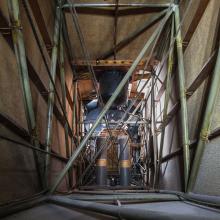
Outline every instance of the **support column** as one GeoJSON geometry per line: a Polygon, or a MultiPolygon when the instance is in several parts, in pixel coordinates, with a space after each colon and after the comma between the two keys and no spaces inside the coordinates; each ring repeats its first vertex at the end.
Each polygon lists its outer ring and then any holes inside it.
{"type": "Polygon", "coordinates": [[[184,64],[183,57],[182,42],[181,31],[179,30],[180,26],[180,23],[179,8],[177,4],[175,7],[175,28],[177,33],[176,40],[177,51],[178,63],[178,73],[179,87],[180,101],[181,107],[180,111],[181,115],[181,123],[183,142],[183,150],[184,170],[184,175],[185,191],[187,186],[189,176],[190,160],[189,144],[188,123],[187,109],[186,98],[185,77],[184,64]]]}
{"type": "MultiPolygon", "coordinates": [[[[64,49],[63,44],[64,46],[62,30],[62,26],[61,24],[60,30],[60,34],[59,49],[60,55],[59,53],[60,63],[60,78],[61,82],[62,96],[62,103],[64,111],[64,113],[66,116],[67,119],[68,117],[67,118],[66,103],[66,88],[65,77],[64,60],[64,49]]],[[[68,124],[66,121],[64,127],[65,133],[65,137],[66,153],[66,157],[69,158],[71,154],[70,153],[69,139],[68,128],[68,124]]],[[[70,188],[72,187],[73,179],[72,173],[72,169],[70,169],[69,172],[69,184],[70,188]]]]}
{"type": "MultiPolygon", "coordinates": [[[[31,142],[35,147],[40,148],[39,139],[38,141],[35,116],[33,108],[32,98],[29,80],[27,64],[26,57],[23,34],[21,24],[20,15],[19,4],[18,0],[8,0],[8,7],[10,18],[12,29],[12,35],[15,52],[16,57],[17,61],[19,74],[20,76],[23,94],[23,100],[24,104],[25,112],[28,128],[31,138],[31,142]]],[[[39,178],[40,185],[44,188],[45,186],[41,169],[40,165],[40,161],[39,154],[34,150],[33,152],[35,160],[36,167],[39,178]]]]}
{"type": "MultiPolygon", "coordinates": [[[[96,184],[100,186],[106,186],[107,184],[107,150],[105,147],[101,152],[99,156],[96,161],[96,184]]],[[[104,146],[103,145],[106,141],[106,137],[98,137],[96,142],[97,150],[98,152],[100,148],[100,147],[104,146]]]]}
{"type": "Polygon", "coordinates": [[[120,171],[119,169],[120,177],[120,185],[123,186],[129,186],[130,184],[130,169],[131,165],[130,160],[130,150],[128,140],[128,136],[119,136],[118,140],[119,144],[119,153],[120,151],[119,161],[120,171]]]}
{"type": "MultiPolygon", "coordinates": [[[[54,29],[53,45],[51,61],[51,67],[50,71],[54,84],[55,82],[56,76],[56,72],[58,53],[58,46],[59,36],[60,26],[61,10],[58,6],[56,9],[56,13],[54,29]]],[[[54,87],[52,82],[50,80],[49,87],[48,103],[47,116],[47,120],[46,139],[46,151],[49,152],[51,151],[52,133],[53,110],[54,104],[54,97],[55,99],[54,91],[54,87]]],[[[45,168],[45,176],[46,182],[49,182],[47,181],[48,177],[48,173],[50,160],[50,156],[49,153],[46,157],[45,168]]],[[[48,183],[45,184],[49,185],[48,184],[48,183]]]]}
{"type": "Polygon", "coordinates": [[[198,172],[206,143],[207,143],[210,132],[211,121],[214,109],[219,91],[220,85],[220,49],[219,47],[218,55],[211,83],[208,98],[202,126],[200,133],[200,138],[196,149],[196,153],[194,159],[192,169],[190,176],[188,188],[188,191],[192,191],[197,178],[198,172]]]}
{"type": "MultiPolygon", "coordinates": [[[[165,121],[167,117],[168,106],[170,97],[171,87],[171,75],[173,71],[173,48],[172,46],[174,34],[174,19],[173,17],[171,29],[170,43],[170,47],[172,48],[169,53],[168,60],[168,68],[166,77],[166,81],[164,105],[163,114],[163,121],[165,121]]],[[[161,136],[160,145],[158,161],[158,165],[156,171],[156,175],[157,181],[156,179],[157,188],[159,188],[160,171],[161,167],[161,162],[163,154],[164,139],[165,133],[165,126],[162,127],[161,136]]]]}

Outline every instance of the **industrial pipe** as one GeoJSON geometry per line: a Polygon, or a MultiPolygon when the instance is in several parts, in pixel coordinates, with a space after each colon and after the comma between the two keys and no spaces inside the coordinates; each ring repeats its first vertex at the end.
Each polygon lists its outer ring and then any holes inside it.
{"type": "MultiPolygon", "coordinates": [[[[60,29],[59,47],[59,53],[60,63],[59,68],[60,66],[60,78],[61,84],[62,98],[62,102],[65,116],[66,114],[67,116],[66,103],[66,88],[65,73],[64,64],[65,66],[64,59],[64,45],[62,28],[62,24],[61,22],[60,29]]],[[[64,125],[65,139],[66,153],[66,157],[69,158],[71,154],[70,153],[69,139],[68,130],[68,125],[67,120],[64,125]]],[[[70,168],[68,177],[69,179],[69,185],[70,189],[72,187],[73,179],[72,168],[71,170],[70,168]]]]}
{"type": "MultiPolygon", "coordinates": [[[[122,193],[118,192],[120,193],[104,194],[89,194],[91,193],[85,194],[80,194],[82,193],[76,194],[72,194],[67,197],[74,200],[93,201],[112,201],[112,202],[117,200],[124,201],[140,201],[148,203],[149,202],[153,202],[174,201],[178,201],[180,200],[178,196],[173,194],[169,194],[151,193],[144,193],[146,192],[138,193],[133,192],[131,193],[122,193]]],[[[96,191],[96,193],[100,193],[98,192],[96,191]]]]}
{"type": "MultiPolygon", "coordinates": [[[[133,219],[142,220],[169,220],[173,219],[184,220],[191,220],[192,216],[189,214],[182,215],[180,214],[172,213],[172,217],[171,214],[167,211],[168,212],[160,211],[152,211],[150,210],[133,208],[128,206],[118,206],[99,203],[93,202],[74,200],[60,196],[50,196],[49,198],[49,202],[66,207],[71,208],[75,208],[94,212],[106,215],[115,217],[121,219],[135,220],[133,219]]],[[[195,217],[194,215],[193,219],[199,220],[201,218],[199,217],[195,217]]]]}
{"type": "Polygon", "coordinates": [[[75,81],[73,83],[73,103],[72,118],[72,129],[75,136],[77,133],[76,119],[77,111],[77,98],[78,94],[77,91],[78,83],[79,82],[75,81]]]}
{"type": "MultiPolygon", "coordinates": [[[[166,86],[164,103],[163,114],[163,120],[166,120],[167,116],[168,107],[170,94],[171,90],[171,76],[173,69],[173,49],[172,45],[174,34],[174,20],[172,20],[171,32],[170,41],[170,47],[172,48],[169,53],[168,60],[168,68],[166,78],[166,86]]],[[[156,169],[156,180],[157,188],[159,185],[159,178],[161,165],[163,153],[163,149],[165,132],[165,127],[166,126],[162,127],[160,143],[160,146],[158,160],[158,165],[156,169]]]]}
{"type": "Polygon", "coordinates": [[[106,139],[106,137],[97,137],[96,144],[98,152],[100,150],[102,150],[101,151],[96,161],[96,184],[99,186],[106,186],[107,184],[107,149],[102,147],[103,143],[105,143],[106,139]],[[102,149],[100,149],[101,147],[102,149]]]}
{"type": "Polygon", "coordinates": [[[66,207],[72,208],[76,208],[94,212],[102,214],[111,216],[122,219],[128,219],[135,220],[133,219],[142,220],[159,220],[157,219],[164,220],[170,220],[169,213],[161,213],[153,211],[143,210],[133,208],[129,208],[121,206],[110,205],[92,202],[83,201],[68,199],[70,198],[65,198],[61,196],[51,196],[49,199],[50,202],[59,205],[66,207]]]}
{"type": "Polygon", "coordinates": [[[45,191],[42,191],[44,192],[38,194],[37,196],[33,196],[32,198],[25,199],[21,201],[15,202],[11,204],[10,203],[6,205],[1,205],[0,210],[0,218],[7,217],[5,216],[11,215],[15,213],[23,211],[31,208],[42,203],[45,203],[48,198],[42,194],[45,194],[45,191]]]}
{"type": "MultiPolygon", "coordinates": [[[[27,65],[23,34],[21,24],[20,15],[19,4],[18,0],[9,0],[8,3],[8,7],[11,24],[12,30],[12,36],[18,67],[19,74],[20,76],[23,94],[24,105],[26,118],[28,127],[28,130],[31,137],[31,142],[36,148],[40,148],[39,140],[38,139],[37,134],[36,121],[34,112],[31,92],[28,73],[28,69],[27,65]]],[[[40,165],[39,156],[35,150],[33,150],[34,160],[35,158],[35,163],[40,185],[44,188],[45,187],[45,183],[43,179],[43,175],[41,170],[40,169],[40,165]]]]}
{"type": "Polygon", "coordinates": [[[120,154],[119,163],[120,169],[119,167],[120,181],[120,185],[123,186],[129,186],[130,178],[130,170],[131,166],[130,155],[130,150],[128,140],[128,136],[119,136],[118,140],[119,144],[119,150],[120,154]]]}
{"type": "MultiPolygon", "coordinates": [[[[64,177],[73,164],[75,160],[78,156],[95,130],[96,128],[99,124],[104,116],[110,108],[113,103],[117,97],[117,96],[121,91],[133,73],[139,63],[149,48],[151,44],[157,36],[161,29],[160,25],[154,32],[146,43],[145,45],[137,57],[124,77],[111,97],[103,108],[96,121],[93,125],[89,132],[85,135],[80,144],[76,149],[74,153],[67,164],[61,172],[57,178],[55,182],[50,191],[50,193],[53,193],[64,177]]],[[[165,17],[162,24],[164,25],[170,16],[172,12],[172,10],[170,10],[165,17]]]]}

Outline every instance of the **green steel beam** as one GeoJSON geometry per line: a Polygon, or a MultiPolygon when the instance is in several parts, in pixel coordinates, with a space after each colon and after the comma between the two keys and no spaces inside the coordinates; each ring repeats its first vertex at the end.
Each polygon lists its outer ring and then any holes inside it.
{"type": "MultiPolygon", "coordinates": [[[[29,80],[28,70],[24,43],[24,39],[21,25],[20,14],[19,4],[18,0],[8,0],[8,7],[10,18],[12,29],[12,35],[15,52],[16,58],[17,59],[18,69],[21,81],[23,94],[24,105],[27,122],[28,128],[31,138],[31,142],[36,148],[40,148],[39,139],[38,141],[35,116],[33,108],[32,98],[29,80]]],[[[34,150],[33,152],[34,156],[36,165],[37,172],[39,177],[39,182],[44,189],[45,185],[45,184],[40,166],[39,154],[37,154],[34,150]]]]}
{"type": "MultiPolygon", "coordinates": [[[[170,47],[172,48],[169,53],[168,60],[168,68],[166,78],[166,87],[164,103],[163,116],[163,120],[165,120],[167,116],[168,107],[170,95],[171,89],[171,76],[173,69],[173,49],[172,45],[174,34],[174,20],[172,20],[171,32],[170,41],[170,47]]],[[[162,129],[161,133],[160,146],[158,160],[158,165],[156,171],[156,179],[157,177],[156,183],[158,187],[159,184],[159,177],[161,165],[162,156],[163,152],[164,139],[165,133],[165,127],[166,129],[165,125],[162,129]]]]}
{"type": "MultiPolygon", "coordinates": [[[[66,102],[66,86],[65,79],[64,56],[64,45],[62,27],[62,23],[60,29],[59,47],[59,51],[60,65],[59,64],[60,70],[60,76],[62,95],[62,101],[64,112],[64,113],[66,116],[67,119],[66,102]]],[[[64,127],[65,137],[66,155],[67,158],[71,157],[70,156],[69,136],[68,133],[68,124],[66,121],[64,127]]],[[[73,179],[72,170],[69,170],[69,184],[70,188],[72,187],[73,179]]]]}
{"type": "Polygon", "coordinates": [[[184,175],[185,191],[187,186],[189,175],[190,161],[189,140],[188,121],[187,110],[186,97],[185,78],[185,74],[183,57],[182,40],[180,26],[180,22],[179,7],[177,4],[175,7],[175,20],[176,38],[177,53],[178,63],[178,70],[179,90],[180,98],[181,110],[180,108],[181,116],[181,124],[183,140],[183,150],[184,170],[184,175]]]}
{"type": "MultiPolygon", "coordinates": [[[[58,45],[60,29],[61,11],[61,10],[58,6],[56,9],[55,23],[54,28],[53,44],[51,62],[51,66],[50,71],[52,78],[52,79],[55,84],[56,75],[56,71],[58,55],[58,45]]],[[[47,115],[47,119],[46,138],[46,151],[49,152],[51,151],[52,133],[53,110],[54,104],[55,95],[54,94],[54,88],[53,84],[50,79],[49,86],[48,104],[47,115]]],[[[48,185],[47,181],[48,177],[49,166],[50,160],[50,155],[48,155],[46,156],[45,167],[45,174],[46,184],[48,185]]]]}
{"type": "Polygon", "coordinates": [[[215,68],[213,74],[210,87],[206,109],[204,115],[202,127],[200,132],[200,136],[198,144],[196,149],[196,153],[193,162],[192,170],[191,170],[189,182],[187,191],[192,191],[195,184],[198,173],[198,172],[203,154],[210,132],[211,121],[214,109],[219,91],[220,85],[220,49],[219,47],[218,56],[216,62],[215,68]]]}

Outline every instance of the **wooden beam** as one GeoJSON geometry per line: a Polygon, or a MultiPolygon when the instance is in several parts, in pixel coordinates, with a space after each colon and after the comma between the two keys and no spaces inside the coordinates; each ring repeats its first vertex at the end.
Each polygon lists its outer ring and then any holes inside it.
{"type": "Polygon", "coordinates": [[[217,128],[210,132],[209,136],[209,140],[211,140],[215,138],[220,136],[220,127],[217,128]]]}
{"type": "Polygon", "coordinates": [[[207,6],[210,1],[211,0],[200,0],[199,4],[198,2],[198,7],[189,26],[183,39],[184,45],[183,50],[185,51],[195,31],[204,13],[206,8],[207,8],[207,6]]]}
{"type": "Polygon", "coordinates": [[[150,73],[139,74],[137,73],[133,75],[132,81],[134,82],[140,80],[148,79],[152,76],[151,75],[150,73]]]}
{"type": "MultiPolygon", "coordinates": [[[[90,60],[89,63],[94,69],[96,71],[111,70],[115,68],[115,69],[124,71],[128,71],[133,62],[133,60],[90,60]]],[[[87,61],[83,60],[74,60],[76,61],[72,61],[72,65],[75,66],[76,70],[80,72],[84,71],[88,69],[87,65],[87,61]]],[[[158,61],[154,59],[151,59],[147,68],[146,71],[151,71],[154,66],[158,64],[158,61]]],[[[146,62],[146,60],[142,60],[138,65],[136,70],[143,70],[146,62]]]]}
{"type": "Polygon", "coordinates": [[[34,17],[37,24],[37,25],[42,37],[47,49],[48,49],[48,52],[50,52],[52,47],[52,42],[50,36],[48,32],[48,29],[46,24],[43,18],[43,15],[39,6],[38,0],[30,0],[28,1],[34,17]]]}

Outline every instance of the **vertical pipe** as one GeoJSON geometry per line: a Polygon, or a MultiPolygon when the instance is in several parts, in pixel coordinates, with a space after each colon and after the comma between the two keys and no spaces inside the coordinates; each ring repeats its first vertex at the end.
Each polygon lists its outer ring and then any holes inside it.
{"type": "MultiPolygon", "coordinates": [[[[124,77],[106,104],[103,108],[92,127],[86,135],[85,135],[80,144],[73,154],[63,170],[62,170],[60,174],[57,178],[56,181],[52,187],[49,193],[53,193],[64,177],[78,156],[82,150],[100,122],[114,102],[118,95],[121,91],[129,79],[139,63],[144,56],[147,51],[152,43],[154,41],[161,29],[160,25],[151,36],[137,57],[124,77]]],[[[170,17],[171,11],[169,11],[165,17],[161,25],[164,25],[168,18],[170,17]]]]}
{"type": "MultiPolygon", "coordinates": [[[[67,115],[66,106],[66,92],[65,81],[65,77],[64,60],[64,54],[63,41],[62,30],[60,33],[60,42],[59,46],[60,56],[59,55],[60,61],[60,78],[61,82],[62,98],[62,103],[64,110],[65,115],[67,115]]],[[[66,156],[69,157],[70,155],[69,147],[68,134],[68,126],[67,121],[64,126],[65,132],[65,136],[66,152],[66,156]]]]}
{"type": "Polygon", "coordinates": [[[219,93],[220,83],[220,49],[219,47],[218,54],[218,55],[211,83],[209,92],[208,99],[204,116],[203,121],[202,127],[200,133],[200,137],[196,151],[190,176],[188,187],[188,191],[192,191],[195,183],[196,181],[197,176],[201,160],[204,150],[206,144],[208,140],[208,138],[210,131],[211,122],[212,116],[216,102],[218,93],[219,93]]]}
{"type": "Polygon", "coordinates": [[[119,136],[118,140],[119,144],[120,154],[120,159],[119,163],[120,167],[119,174],[120,172],[120,185],[123,186],[129,186],[130,176],[130,169],[131,165],[130,160],[130,149],[128,143],[128,136],[119,136]]]}
{"type": "Polygon", "coordinates": [[[78,143],[80,143],[80,134],[81,126],[80,122],[81,118],[81,101],[79,98],[78,102],[78,106],[77,113],[78,117],[77,121],[78,121],[77,125],[78,127],[77,131],[79,131],[77,133],[78,143]]]}
{"type": "MultiPolygon", "coordinates": [[[[55,23],[54,28],[53,45],[54,43],[52,50],[51,65],[50,72],[54,83],[55,83],[56,73],[57,62],[58,54],[58,46],[59,36],[60,24],[61,10],[58,6],[56,9],[55,23]]],[[[55,99],[54,92],[54,88],[52,83],[50,80],[49,87],[48,104],[47,115],[47,119],[46,138],[46,151],[49,152],[50,152],[51,148],[52,136],[52,125],[53,117],[54,97],[55,99]]],[[[49,168],[50,158],[49,153],[46,157],[45,166],[45,176],[47,186],[48,184],[48,180],[47,182],[48,176],[48,172],[49,168]]]]}
{"type": "Polygon", "coordinates": [[[155,92],[154,85],[156,84],[155,79],[154,73],[153,75],[152,73],[152,77],[151,100],[151,126],[153,142],[154,160],[154,173],[153,184],[153,188],[157,187],[156,186],[156,175],[158,156],[158,141],[156,131],[157,130],[156,125],[156,120],[155,103],[155,92]]]}
{"type": "Polygon", "coordinates": [[[72,119],[72,129],[75,135],[76,135],[76,113],[77,97],[77,81],[74,81],[73,84],[73,104],[72,119]]]}
{"type": "Polygon", "coordinates": [[[72,146],[72,150],[75,148],[73,147],[77,147],[76,146],[75,142],[76,144],[78,140],[76,138],[75,140],[76,134],[76,109],[77,93],[77,80],[76,82],[73,78],[73,91],[72,89],[73,93],[72,91],[73,101],[72,116],[72,129],[73,133],[72,146]]]}
{"type": "Polygon", "coordinates": [[[138,27],[135,31],[127,35],[126,38],[125,38],[116,44],[115,47],[112,48],[103,54],[102,56],[98,57],[98,60],[106,59],[113,55],[114,53],[119,51],[124,47],[133,41],[137,37],[142,33],[145,31],[152,25],[157,21],[162,18],[162,17],[166,15],[167,11],[167,9],[163,11],[158,13],[154,16],[150,17],[142,27],[138,27]]]}
{"type": "MultiPolygon", "coordinates": [[[[68,117],[67,118],[66,104],[66,90],[65,77],[64,60],[64,49],[63,44],[64,46],[62,30],[62,25],[61,23],[60,31],[59,48],[60,68],[60,78],[61,82],[62,98],[62,103],[64,111],[64,113],[66,116],[67,119],[68,117]]],[[[69,140],[68,129],[68,124],[66,121],[64,127],[65,137],[66,155],[68,159],[70,156],[69,140]]],[[[69,173],[69,184],[71,188],[73,180],[72,177],[72,170],[70,170],[69,173]]]]}
{"type": "MultiPolygon", "coordinates": [[[[149,186],[149,172],[150,174],[149,167],[149,143],[148,145],[149,141],[148,142],[149,138],[149,133],[150,135],[149,128],[149,124],[147,123],[143,126],[145,126],[146,138],[144,144],[146,154],[145,157],[146,174],[145,178],[146,186],[149,186]]],[[[148,115],[148,103],[146,99],[145,102],[145,110],[144,117],[147,121],[148,115]]]]}
{"type": "Polygon", "coordinates": [[[183,139],[183,150],[184,170],[184,175],[185,191],[187,186],[189,176],[190,160],[189,143],[188,122],[187,111],[186,96],[185,79],[185,75],[183,57],[183,56],[181,30],[178,31],[180,25],[179,7],[176,4],[175,11],[175,28],[177,32],[176,35],[177,56],[178,58],[178,69],[179,89],[180,98],[181,110],[180,108],[181,116],[181,123],[183,139]]]}
{"type": "MultiPolygon", "coordinates": [[[[12,29],[12,35],[14,46],[17,61],[19,74],[20,76],[22,87],[23,96],[25,111],[26,118],[28,126],[28,130],[31,136],[31,141],[34,146],[38,148],[40,148],[39,141],[37,136],[37,132],[35,116],[34,112],[33,107],[31,92],[29,80],[27,64],[26,60],[26,56],[24,42],[23,34],[21,24],[20,15],[19,4],[18,0],[8,0],[8,7],[10,18],[12,29]]],[[[40,165],[39,156],[35,151],[33,152],[34,156],[36,165],[37,172],[39,177],[39,181],[42,187],[46,186],[45,185],[43,179],[42,173],[40,169],[40,165]]]]}
{"type": "MultiPolygon", "coordinates": [[[[96,161],[96,184],[100,186],[106,186],[107,184],[107,150],[105,147],[100,153],[96,161]]],[[[100,148],[106,140],[106,137],[98,137],[96,142],[97,150],[98,152],[100,148]]]]}
{"type": "MultiPolygon", "coordinates": [[[[169,99],[171,87],[171,76],[173,69],[173,48],[172,48],[169,53],[168,60],[168,68],[166,78],[166,86],[164,103],[163,116],[163,120],[164,122],[167,117],[167,113],[168,109],[169,99]]],[[[163,152],[164,139],[165,133],[165,125],[162,129],[161,136],[159,153],[158,164],[156,172],[157,184],[158,187],[159,185],[159,178],[161,165],[161,161],[163,152]]],[[[173,38],[174,34],[174,20],[172,20],[171,32],[170,43],[170,47],[172,47],[173,38]]]]}

